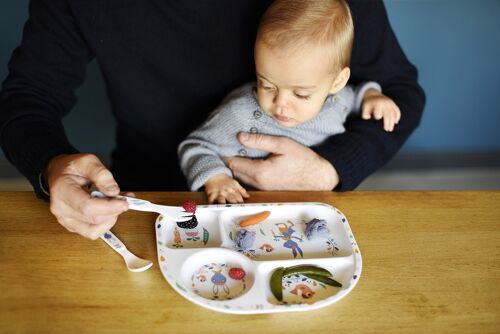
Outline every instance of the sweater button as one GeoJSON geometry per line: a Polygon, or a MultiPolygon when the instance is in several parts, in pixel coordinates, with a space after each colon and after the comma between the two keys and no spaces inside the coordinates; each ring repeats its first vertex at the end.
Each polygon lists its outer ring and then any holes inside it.
{"type": "Polygon", "coordinates": [[[240,156],[245,156],[247,155],[247,151],[244,149],[240,149],[238,152],[240,156]]]}
{"type": "Polygon", "coordinates": [[[254,134],[258,132],[258,129],[255,127],[251,127],[250,130],[250,132],[254,134]]]}
{"type": "Polygon", "coordinates": [[[262,112],[258,110],[255,110],[253,114],[256,119],[260,118],[262,116],[262,112]]]}

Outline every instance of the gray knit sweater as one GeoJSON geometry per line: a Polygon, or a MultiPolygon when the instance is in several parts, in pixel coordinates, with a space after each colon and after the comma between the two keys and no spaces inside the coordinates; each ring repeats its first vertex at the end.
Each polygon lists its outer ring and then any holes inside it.
{"type": "Polygon", "coordinates": [[[181,168],[187,180],[190,191],[196,191],[202,187],[209,178],[221,172],[232,177],[232,172],[224,163],[221,157],[238,155],[253,158],[261,158],[266,156],[270,153],[262,151],[246,148],[237,140],[237,133],[243,132],[261,133],[276,136],[286,136],[305,146],[312,146],[321,143],[328,137],[345,131],[343,124],[350,112],[359,112],[364,94],[368,88],[373,88],[381,92],[380,86],[374,82],[367,82],[355,88],[348,85],[337,93],[328,97],[318,115],[306,122],[291,128],[283,127],[261,109],[255,96],[255,83],[248,83],[230,93],[201,126],[190,134],[179,146],[178,151],[181,168]]]}

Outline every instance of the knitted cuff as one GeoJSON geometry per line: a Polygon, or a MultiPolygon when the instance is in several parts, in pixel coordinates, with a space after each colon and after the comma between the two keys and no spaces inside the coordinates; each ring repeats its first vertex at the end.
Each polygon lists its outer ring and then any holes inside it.
{"type": "Polygon", "coordinates": [[[359,85],[356,89],[355,92],[355,97],[354,112],[359,112],[363,102],[364,96],[367,90],[370,89],[374,89],[378,91],[378,92],[382,92],[382,89],[380,85],[376,82],[371,81],[359,85]]]}

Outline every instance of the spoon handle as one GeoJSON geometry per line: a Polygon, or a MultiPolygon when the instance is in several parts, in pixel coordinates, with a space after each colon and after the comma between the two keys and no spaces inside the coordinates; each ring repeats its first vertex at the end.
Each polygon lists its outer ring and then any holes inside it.
{"type": "Polygon", "coordinates": [[[128,270],[134,272],[141,272],[147,270],[154,264],[150,261],[139,258],[130,252],[125,246],[111,231],[108,231],[99,237],[104,241],[114,250],[124,258],[125,262],[128,270]]]}
{"type": "Polygon", "coordinates": [[[108,231],[99,237],[104,241],[113,249],[119,253],[126,249],[125,245],[110,231],[108,231]]]}

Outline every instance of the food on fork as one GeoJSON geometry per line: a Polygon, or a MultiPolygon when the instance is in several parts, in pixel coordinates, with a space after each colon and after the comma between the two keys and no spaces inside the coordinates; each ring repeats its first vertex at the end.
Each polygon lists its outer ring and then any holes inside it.
{"type": "Polygon", "coordinates": [[[189,212],[195,214],[196,208],[196,203],[192,200],[186,200],[182,205],[182,206],[186,212],[189,212]]]}
{"type": "Polygon", "coordinates": [[[192,200],[186,200],[182,205],[183,209],[187,212],[192,213],[192,217],[190,220],[183,222],[177,222],[178,227],[185,229],[192,229],[194,228],[199,224],[195,215],[196,209],[196,203],[192,200]]]}

